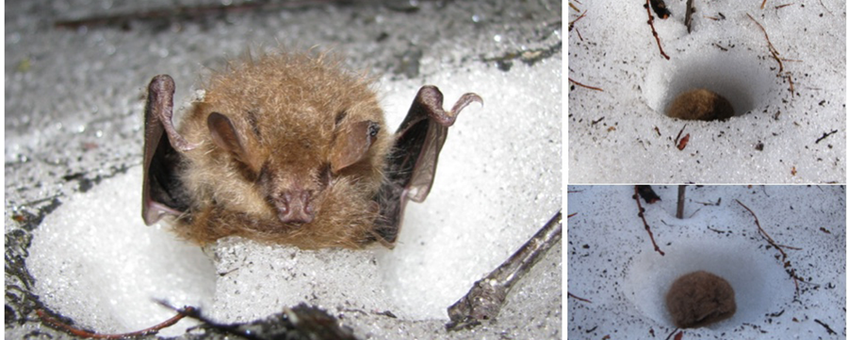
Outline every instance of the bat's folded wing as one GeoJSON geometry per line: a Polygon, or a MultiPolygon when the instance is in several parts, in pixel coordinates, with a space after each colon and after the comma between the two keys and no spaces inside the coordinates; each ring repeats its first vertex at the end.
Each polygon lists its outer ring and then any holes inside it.
{"type": "Polygon", "coordinates": [[[380,206],[381,217],[377,222],[375,231],[382,240],[392,245],[396,239],[400,226],[406,201],[422,202],[428,195],[434,179],[439,153],[447,137],[448,127],[452,126],[461,110],[472,102],[482,102],[481,98],[473,93],[465,93],[448,113],[442,108],[443,100],[442,93],[434,86],[424,86],[419,91],[405,119],[396,132],[395,143],[387,159],[386,178],[376,199],[380,206]]]}
{"type": "Polygon", "coordinates": [[[166,75],[160,75],[153,78],[148,89],[148,98],[145,110],[145,140],[144,145],[142,217],[147,225],[155,223],[165,214],[180,216],[188,207],[190,202],[177,176],[182,151],[187,151],[195,147],[183,139],[176,131],[172,123],[173,109],[173,96],[175,88],[173,79],[166,75]]]}

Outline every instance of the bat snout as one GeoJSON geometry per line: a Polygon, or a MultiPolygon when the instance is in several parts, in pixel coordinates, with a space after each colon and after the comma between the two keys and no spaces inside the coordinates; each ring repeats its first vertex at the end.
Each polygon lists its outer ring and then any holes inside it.
{"type": "Polygon", "coordinates": [[[282,193],[274,203],[277,210],[279,220],[283,223],[310,223],[314,218],[314,210],[312,202],[312,190],[306,190],[304,191],[290,191],[282,193]]]}

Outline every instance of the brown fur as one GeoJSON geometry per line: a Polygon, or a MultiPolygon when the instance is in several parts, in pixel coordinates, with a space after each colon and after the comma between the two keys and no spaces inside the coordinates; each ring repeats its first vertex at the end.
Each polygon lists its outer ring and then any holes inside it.
{"type": "Polygon", "coordinates": [[[704,89],[696,89],[678,95],[673,102],[667,109],[667,115],[671,117],[689,120],[703,120],[707,121],[721,119],[721,120],[729,118],[734,115],[734,111],[728,100],[714,92],[704,89]]]}
{"type": "Polygon", "coordinates": [[[732,286],[722,278],[706,271],[698,271],[681,276],[674,282],[666,295],[666,304],[675,325],[680,328],[694,328],[701,327],[730,318],[736,312],[735,296],[732,286]]]}
{"type": "Polygon", "coordinates": [[[345,73],[324,55],[316,57],[298,54],[282,54],[247,60],[224,72],[212,75],[203,100],[194,104],[180,126],[180,133],[199,147],[186,153],[182,181],[196,203],[188,210],[190,217],[178,220],[175,230],[182,236],[202,244],[230,235],[239,235],[267,241],[292,244],[304,248],[316,248],[333,246],[358,247],[374,237],[370,233],[379,211],[372,198],[380,187],[385,158],[392,142],[374,92],[370,89],[368,80],[345,73]],[[314,191],[315,218],[307,223],[282,223],[265,193],[282,188],[293,188],[314,191]],[[337,139],[345,138],[352,124],[366,120],[377,123],[380,129],[370,148],[358,162],[326,177],[341,148],[337,139]],[[243,153],[225,150],[213,141],[206,120],[213,111],[228,117],[243,145],[243,153]],[[265,173],[266,182],[259,181],[259,173],[265,173]]]}

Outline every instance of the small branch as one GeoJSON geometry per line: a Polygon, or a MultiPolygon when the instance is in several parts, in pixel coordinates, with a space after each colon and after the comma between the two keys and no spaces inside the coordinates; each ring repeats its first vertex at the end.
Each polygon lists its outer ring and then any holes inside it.
{"type": "MultiPolygon", "coordinates": [[[[679,329],[680,328],[676,328],[670,333],[669,334],[665,340],[667,340],[671,339],[671,336],[675,334],[679,329]]],[[[682,337],[683,332],[680,332],[678,337],[674,338],[676,339],[680,337],[682,337]]]]}
{"type": "Polygon", "coordinates": [[[73,20],[61,20],[54,22],[53,26],[58,28],[75,29],[85,26],[92,27],[102,26],[123,27],[136,20],[144,21],[173,19],[188,20],[197,20],[202,18],[231,13],[239,13],[255,11],[269,11],[286,8],[299,8],[322,3],[338,3],[343,2],[338,0],[311,0],[307,1],[292,1],[275,4],[262,1],[253,3],[248,2],[236,5],[210,5],[188,6],[177,6],[146,11],[137,11],[112,15],[94,16],[73,20]]]}
{"type": "Polygon", "coordinates": [[[569,292],[568,291],[568,296],[576,299],[582,301],[589,303],[593,303],[590,300],[583,298],[577,296],[569,292]]]}
{"type": "Polygon", "coordinates": [[[633,198],[636,200],[639,211],[638,215],[642,220],[646,230],[649,236],[654,247],[654,250],[658,252],[662,256],[666,255],[659,247],[656,242],[648,224],[644,216],[645,209],[643,208],[639,199],[639,190],[638,186],[634,186],[634,193],[633,198]]]}
{"type": "Polygon", "coordinates": [[[95,333],[76,328],[61,322],[48,315],[45,311],[40,309],[36,310],[36,314],[45,322],[55,327],[68,332],[73,335],[85,338],[108,339],[120,339],[152,335],[156,334],[160,330],[171,326],[175,324],[183,318],[195,312],[195,308],[187,306],[180,310],[177,310],[177,315],[159,324],[139,331],[119,334],[103,334],[95,333]]]}
{"type": "Polygon", "coordinates": [[[569,6],[573,9],[578,12],[580,12],[579,8],[576,7],[573,3],[569,2],[569,6]]]}
{"type": "Polygon", "coordinates": [[[569,77],[570,78],[568,78],[570,82],[578,86],[580,86],[589,89],[603,92],[603,89],[596,87],[586,85],[576,81],[569,77]]]}
{"type": "Polygon", "coordinates": [[[685,196],[686,186],[684,185],[679,185],[678,188],[678,192],[677,217],[678,219],[682,219],[683,217],[685,201],[685,196]]]}
{"type": "Polygon", "coordinates": [[[684,126],[683,126],[674,140],[674,144],[677,145],[680,138],[682,134],[682,133],[685,129],[685,127],[689,124],[684,124],[684,126]]]}
{"type": "Polygon", "coordinates": [[[574,20],[569,23],[569,30],[570,32],[573,28],[575,23],[586,16],[586,12],[584,12],[574,20]]]}
{"type": "Polygon", "coordinates": [[[650,7],[649,2],[651,0],[646,0],[646,2],[645,7],[649,18],[648,23],[652,29],[652,33],[656,40],[661,54],[664,57],[668,60],[671,58],[663,51],[658,33],[657,33],[653,24],[653,16],[650,11],[650,7]]]}
{"type": "Polygon", "coordinates": [[[824,139],[833,134],[837,132],[839,130],[834,130],[828,133],[824,133],[822,137],[818,138],[815,142],[817,144],[824,139]]]}
{"type": "Polygon", "coordinates": [[[561,211],[558,211],[536,234],[503,263],[485,277],[477,281],[467,294],[447,309],[450,321],[446,326],[446,330],[455,330],[471,328],[478,325],[485,320],[492,320],[496,318],[510,290],[551,247],[559,242],[562,232],[561,211]]]}
{"type": "Polygon", "coordinates": [[[832,15],[833,13],[826,7],[824,5],[822,1],[823,0],[819,0],[820,5],[830,14],[832,15]]]}
{"type": "Polygon", "coordinates": [[[796,273],[794,268],[790,268],[791,266],[791,262],[786,260],[787,259],[787,255],[784,251],[782,246],[776,243],[766,232],[761,226],[757,217],[753,211],[737,199],[734,200],[749,212],[751,213],[754,218],[760,234],[764,236],[769,244],[773,246],[781,253],[784,264],[786,271],[790,276],[793,280],[795,287],[796,292],[796,297],[800,295],[800,289],[797,281],[805,282],[803,279],[798,277],[796,273]]]}
{"type": "Polygon", "coordinates": [[[784,261],[786,260],[787,254],[783,250],[766,232],[761,226],[757,217],[753,211],[737,199],[734,200],[744,208],[750,213],[751,213],[755,220],[755,224],[756,224],[760,233],[765,237],[769,244],[775,247],[781,254],[784,261]]]}
{"type": "MultiPolygon", "coordinates": [[[[793,81],[791,72],[784,73],[784,66],[783,61],[789,61],[789,60],[781,58],[779,53],[772,43],[764,27],[751,15],[746,13],[747,16],[761,29],[765,36],[768,45],[768,49],[772,56],[777,62],[779,67],[777,76],[787,79],[789,86],[790,91],[793,98],[795,95],[794,83],[793,81]]],[[[766,4],[764,0],[763,5],[766,4]]]]}
{"type": "Polygon", "coordinates": [[[694,0],[687,0],[687,5],[684,23],[687,27],[687,33],[691,33],[692,14],[694,13],[694,3],[693,5],[694,0]]]}
{"type": "Polygon", "coordinates": [[[838,334],[830,328],[829,325],[828,325],[817,319],[814,319],[814,321],[822,326],[827,330],[828,334],[832,334],[833,335],[838,334]]]}
{"type": "Polygon", "coordinates": [[[771,42],[765,29],[760,23],[749,14],[745,13],[749,18],[756,23],[758,27],[762,30],[765,36],[768,46],[768,48],[774,59],[778,62],[779,68],[778,74],[782,73],[784,68],[778,52],[771,42]]]}

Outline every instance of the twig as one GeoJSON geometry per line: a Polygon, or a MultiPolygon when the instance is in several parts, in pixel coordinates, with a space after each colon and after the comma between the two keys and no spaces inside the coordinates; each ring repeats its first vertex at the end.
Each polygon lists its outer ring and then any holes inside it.
{"type": "Polygon", "coordinates": [[[593,303],[590,300],[583,298],[577,296],[569,292],[568,291],[568,296],[576,299],[582,301],[589,303],[593,303]]]}
{"type": "Polygon", "coordinates": [[[824,133],[822,137],[818,138],[815,142],[815,144],[817,144],[822,140],[833,134],[837,132],[839,130],[834,130],[828,133],[824,133]]]}
{"type": "Polygon", "coordinates": [[[685,129],[685,127],[689,124],[684,124],[684,126],[683,126],[674,140],[674,144],[677,145],[680,138],[682,134],[682,133],[685,129]]]}
{"type": "Polygon", "coordinates": [[[664,57],[668,60],[671,58],[663,51],[658,33],[657,33],[653,24],[653,16],[650,11],[650,7],[649,2],[651,0],[646,0],[646,2],[645,7],[649,18],[648,23],[652,29],[652,33],[656,40],[661,54],[664,57]]]}
{"type": "Polygon", "coordinates": [[[634,186],[634,193],[633,198],[636,200],[639,211],[638,215],[642,220],[646,230],[649,236],[654,247],[654,250],[658,252],[662,256],[666,255],[659,247],[656,242],[648,224],[644,216],[645,209],[643,208],[639,199],[639,191],[638,187],[634,186]]]}
{"type": "Polygon", "coordinates": [[[814,321],[822,326],[827,330],[828,334],[834,334],[832,335],[838,334],[830,328],[829,325],[828,325],[817,319],[814,319],[814,321]]]}
{"type": "Polygon", "coordinates": [[[342,2],[338,0],[311,0],[307,1],[294,1],[272,4],[267,2],[245,3],[237,5],[210,5],[188,6],[177,6],[169,8],[154,9],[147,11],[137,11],[112,15],[94,16],[73,20],[61,20],[54,22],[53,27],[71,29],[75,29],[85,26],[109,26],[122,27],[135,20],[157,20],[178,18],[192,20],[229,13],[256,11],[267,11],[282,8],[297,8],[314,5],[321,2],[325,3],[342,2]]]}
{"type": "Polygon", "coordinates": [[[779,74],[783,72],[784,67],[778,52],[771,42],[765,29],[760,23],[749,14],[745,13],[749,18],[756,23],[758,27],[762,30],[765,36],[766,40],[768,44],[768,48],[770,52],[779,65],[779,74]]]}
{"type": "MultiPolygon", "coordinates": [[[[235,336],[239,339],[254,340],[279,339],[345,340],[357,340],[351,328],[342,325],[338,318],[317,307],[302,302],[293,307],[283,307],[281,312],[273,314],[262,319],[240,323],[225,324],[216,322],[202,315],[198,309],[194,309],[187,316],[203,323],[197,328],[203,328],[207,339],[211,334],[213,338],[235,336]]],[[[394,317],[391,312],[385,311],[383,312],[375,312],[373,314],[394,317]]],[[[355,309],[343,309],[349,311],[355,311],[360,313],[367,314],[367,312],[355,309]]],[[[158,301],[164,306],[174,309],[163,301],[158,301]]]]}
{"type": "Polygon", "coordinates": [[[578,86],[580,86],[589,89],[603,92],[603,89],[596,87],[586,85],[578,82],[569,77],[570,78],[568,78],[570,82],[578,86]]]}
{"type": "MultiPolygon", "coordinates": [[[[680,328],[676,328],[670,333],[669,334],[665,340],[669,340],[673,334],[674,335],[679,329],[680,328]]],[[[681,331],[681,337],[683,333],[681,331]]]]}
{"type": "MultiPolygon", "coordinates": [[[[786,59],[781,58],[779,53],[770,40],[768,35],[764,27],[755,19],[751,15],[746,13],[747,16],[761,29],[765,36],[768,46],[769,51],[774,59],[777,61],[779,68],[778,72],[778,76],[785,78],[788,80],[792,97],[796,96],[795,95],[794,84],[791,73],[787,72],[784,76],[784,65],[783,63],[786,59]]],[[[765,0],[763,4],[765,4],[765,0]]]]}
{"type": "Polygon", "coordinates": [[[764,8],[767,0],[763,0],[762,4],[761,5],[761,9],[765,9],[764,8]]]}
{"type": "Polygon", "coordinates": [[[575,23],[586,16],[586,12],[583,12],[581,15],[574,20],[569,23],[569,30],[570,32],[573,28],[575,23]]]}
{"type": "MultiPolygon", "coordinates": [[[[756,215],[752,210],[742,203],[737,199],[735,201],[744,208],[751,213],[754,218],[759,231],[766,239],[769,244],[773,246],[781,253],[783,262],[787,272],[793,280],[796,290],[796,298],[800,293],[800,289],[798,284],[799,278],[795,272],[794,268],[790,268],[791,266],[791,262],[786,260],[787,255],[782,248],[781,245],[777,244],[766,232],[761,226],[758,219],[756,215]]],[[[800,281],[805,282],[801,278],[800,281]]]]}
{"type": "Polygon", "coordinates": [[[744,208],[751,213],[755,220],[755,224],[756,224],[760,233],[765,237],[767,241],[779,251],[782,255],[782,258],[785,262],[787,255],[783,250],[767,233],[761,226],[757,217],[753,211],[737,199],[734,200],[744,208]]]}
{"type": "Polygon", "coordinates": [[[826,7],[825,7],[822,1],[823,0],[819,0],[820,5],[830,14],[834,14],[826,7]]]}
{"type": "Polygon", "coordinates": [[[602,117],[597,120],[591,121],[591,125],[595,125],[599,123],[605,119],[605,116],[602,117]]]}
{"type": "Polygon", "coordinates": [[[694,3],[693,5],[694,0],[687,0],[687,5],[684,23],[687,27],[687,33],[691,33],[692,14],[694,13],[694,3]]]}
{"type": "Polygon", "coordinates": [[[679,185],[678,188],[678,193],[677,215],[678,220],[683,218],[684,207],[685,203],[685,196],[686,186],[684,185],[679,185]]]}
{"type": "Polygon", "coordinates": [[[144,336],[156,334],[160,330],[171,326],[175,324],[183,318],[195,312],[194,308],[188,306],[176,311],[177,315],[159,324],[139,331],[119,334],[103,334],[95,333],[76,328],[61,322],[48,315],[45,311],[40,309],[36,310],[36,314],[45,322],[57,328],[67,331],[73,335],[85,338],[108,339],[120,339],[144,336]]]}
{"type": "Polygon", "coordinates": [[[547,251],[561,239],[562,227],[561,219],[562,215],[559,210],[536,234],[503,263],[485,277],[477,281],[467,294],[447,309],[451,321],[445,326],[449,330],[457,330],[470,328],[480,324],[484,320],[491,320],[497,317],[509,291],[518,280],[527,273],[534,264],[540,260],[547,251]]]}

